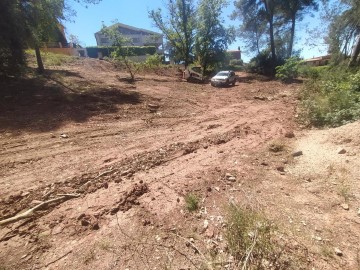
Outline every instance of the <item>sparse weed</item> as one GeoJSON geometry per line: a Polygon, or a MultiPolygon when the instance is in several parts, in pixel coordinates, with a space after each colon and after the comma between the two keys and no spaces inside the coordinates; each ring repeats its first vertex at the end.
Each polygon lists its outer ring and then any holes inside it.
{"type": "Polygon", "coordinates": [[[283,142],[279,141],[274,141],[270,143],[268,147],[269,151],[274,152],[280,152],[285,150],[285,144],[283,142]]]}
{"type": "Polygon", "coordinates": [[[351,197],[351,193],[350,188],[349,186],[343,183],[342,183],[339,188],[338,191],[338,195],[339,195],[344,198],[344,201],[347,202],[348,202],[351,197]]]}
{"type": "Polygon", "coordinates": [[[84,254],[83,259],[83,263],[86,265],[90,263],[96,259],[95,249],[91,248],[93,249],[91,249],[84,254]]]}
{"type": "Polygon", "coordinates": [[[258,265],[260,269],[264,261],[271,261],[274,253],[274,246],[271,238],[273,233],[274,227],[262,214],[249,209],[244,209],[231,204],[227,211],[227,227],[225,237],[231,254],[238,263],[242,265],[242,269],[248,269],[249,264],[254,266],[258,265]]]}
{"type": "Polygon", "coordinates": [[[334,257],[333,254],[334,253],[332,249],[328,246],[327,245],[323,245],[322,247],[321,245],[321,254],[325,257],[329,258],[333,258],[334,257]]]}
{"type": "Polygon", "coordinates": [[[97,243],[100,249],[106,251],[111,251],[113,248],[113,246],[110,240],[106,239],[102,240],[97,243]]]}
{"type": "Polygon", "coordinates": [[[200,201],[198,196],[197,195],[192,193],[188,193],[185,197],[186,208],[189,212],[193,212],[199,209],[199,201],[200,201]]]}

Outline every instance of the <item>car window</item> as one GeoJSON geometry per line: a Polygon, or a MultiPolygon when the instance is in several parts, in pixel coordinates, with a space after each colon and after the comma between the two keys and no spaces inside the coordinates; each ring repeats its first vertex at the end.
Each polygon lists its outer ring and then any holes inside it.
{"type": "Polygon", "coordinates": [[[220,72],[216,75],[219,76],[228,76],[229,73],[227,72],[220,72]]]}

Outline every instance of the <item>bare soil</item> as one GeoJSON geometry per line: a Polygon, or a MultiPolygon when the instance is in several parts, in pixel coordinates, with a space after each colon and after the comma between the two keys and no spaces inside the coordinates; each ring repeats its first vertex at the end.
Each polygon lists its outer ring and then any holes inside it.
{"type": "Polygon", "coordinates": [[[261,265],[265,269],[360,269],[360,161],[358,155],[360,148],[360,122],[329,130],[306,130],[297,123],[298,92],[302,83],[285,84],[239,72],[240,80],[234,87],[215,88],[207,84],[185,83],[181,78],[181,72],[175,69],[164,69],[157,72],[139,74],[134,84],[123,79],[127,76],[105,61],[84,59],[65,66],[50,68],[44,77],[29,76],[21,79],[3,79],[0,83],[1,94],[0,101],[0,220],[6,219],[62,194],[80,194],[80,197],[68,199],[56,205],[48,204],[30,218],[0,227],[0,269],[238,269],[228,250],[225,238],[227,206],[232,203],[257,209],[276,225],[281,252],[278,265],[261,265]],[[186,209],[185,196],[190,193],[200,198],[200,209],[192,213],[186,209]],[[302,150],[302,155],[293,157],[291,153],[302,150]],[[281,151],[269,151],[276,145],[281,151]]]}

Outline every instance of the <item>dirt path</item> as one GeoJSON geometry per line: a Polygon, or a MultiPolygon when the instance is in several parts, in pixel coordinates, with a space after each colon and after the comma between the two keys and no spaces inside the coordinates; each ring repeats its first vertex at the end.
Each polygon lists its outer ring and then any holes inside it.
{"type": "MultiPolygon", "coordinates": [[[[0,264],[10,269],[196,269],[212,260],[209,256],[215,242],[218,255],[231,266],[224,241],[225,208],[229,200],[261,209],[286,232],[283,238],[288,247],[287,253],[296,255],[299,259],[294,269],[358,269],[359,219],[356,212],[359,205],[359,189],[344,190],[338,194],[332,188],[316,191],[324,186],[309,180],[303,168],[322,167],[327,161],[316,163],[308,158],[306,139],[295,142],[302,133],[294,122],[297,90],[301,85],[282,85],[277,82],[256,80],[241,73],[242,81],[235,86],[223,89],[183,82],[177,76],[142,75],[134,85],[123,82],[120,74],[106,62],[95,60],[86,60],[67,67],[66,70],[52,70],[48,80],[25,100],[10,95],[1,103],[5,109],[0,121],[2,134],[0,140],[0,191],[2,219],[63,193],[80,193],[82,197],[69,200],[55,207],[50,206],[39,213],[37,217],[0,228],[0,264]],[[201,200],[201,209],[196,215],[186,212],[184,199],[188,193],[195,193],[201,200]],[[287,145],[287,151],[273,153],[268,151],[268,144],[275,143],[287,145]],[[293,159],[289,156],[294,149],[303,150],[304,156],[293,159]],[[341,208],[342,198],[348,193],[349,212],[341,208]],[[285,133],[293,131],[297,138],[286,138],[285,133]],[[226,173],[235,176],[235,182],[227,181],[226,173]],[[332,251],[336,247],[344,253],[339,257],[332,251]]],[[[356,186],[357,179],[348,183],[350,187],[356,186]]],[[[225,264],[220,263],[217,268],[222,270],[225,264]]]]}

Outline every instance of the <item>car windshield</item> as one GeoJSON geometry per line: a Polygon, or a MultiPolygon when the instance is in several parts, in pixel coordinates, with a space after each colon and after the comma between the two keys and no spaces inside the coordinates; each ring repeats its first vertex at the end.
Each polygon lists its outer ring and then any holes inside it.
{"type": "Polygon", "coordinates": [[[220,72],[215,75],[217,76],[228,76],[228,72],[220,72]]]}

